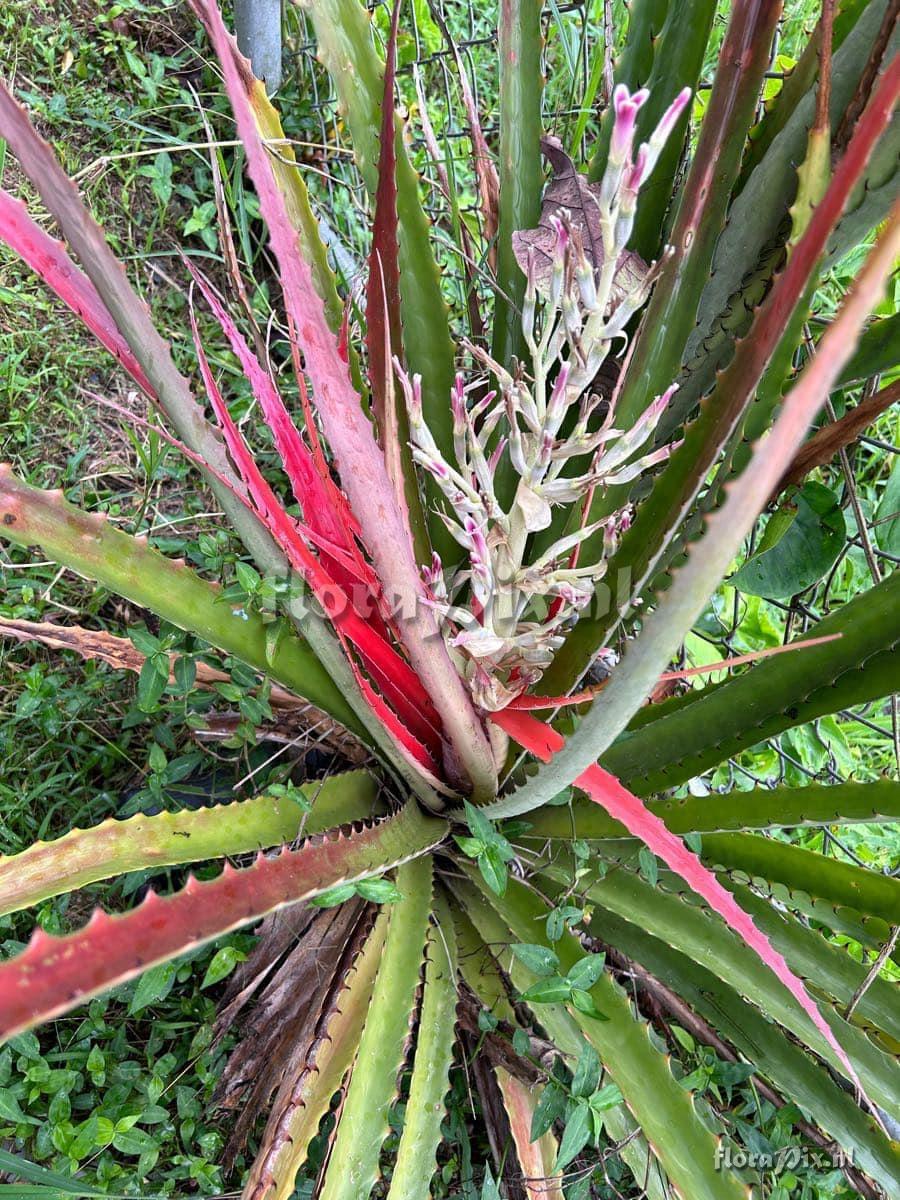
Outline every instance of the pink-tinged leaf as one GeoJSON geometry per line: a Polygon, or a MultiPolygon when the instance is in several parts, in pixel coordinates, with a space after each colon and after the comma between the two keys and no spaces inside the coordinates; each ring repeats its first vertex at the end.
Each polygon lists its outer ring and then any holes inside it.
{"type": "Polygon", "coordinates": [[[366,344],[368,356],[368,368],[374,412],[385,452],[396,433],[396,402],[392,361],[394,353],[400,354],[402,335],[400,319],[400,282],[395,137],[394,94],[396,67],[396,48],[400,0],[394,1],[387,45],[381,113],[380,146],[372,243],[369,257],[366,296],[366,344]]]}
{"type": "Polygon", "coordinates": [[[341,553],[336,557],[328,555],[322,564],[356,604],[358,591],[352,584],[362,582],[368,600],[377,601],[378,591],[377,579],[358,549],[350,532],[349,508],[346,499],[327,474],[321,473],[301,437],[268,371],[261,365],[212,287],[188,260],[187,267],[227,337],[259,404],[306,522],[310,529],[337,547],[341,553]],[[347,555],[354,560],[348,566],[347,555]]]}
{"type": "Polygon", "coordinates": [[[239,870],[228,864],[218,878],[202,883],[192,876],[181,891],[165,898],[151,892],[137,908],[123,915],[110,915],[98,909],[83,930],[58,938],[38,929],[25,951],[0,965],[0,1040],[71,1009],[84,1000],[137,975],[149,967],[172,958],[287,905],[310,898],[339,883],[378,875],[437,846],[447,833],[445,822],[425,815],[413,801],[397,814],[359,831],[333,833],[311,839],[297,850],[284,849],[275,857],[259,856],[252,866],[239,870]]]}
{"type": "Polygon", "coordinates": [[[313,284],[310,268],[299,251],[296,232],[288,221],[283,196],[275,183],[267,149],[262,141],[248,101],[248,89],[253,85],[250,67],[227,32],[215,0],[192,0],[192,5],[204,21],[221,64],[238,131],[280,272],[287,312],[297,334],[314,400],[343,486],[361,530],[363,540],[387,597],[402,604],[404,619],[399,628],[412,665],[439,713],[448,747],[445,767],[461,783],[469,782],[481,798],[495,793],[496,773],[487,736],[440,635],[434,613],[428,606],[408,530],[368,418],[364,413],[313,284]]]}
{"type": "Polygon", "coordinates": [[[230,454],[261,519],[294,568],[306,580],[326,614],[343,637],[356,648],[382,689],[420,740],[435,742],[437,717],[416,675],[399,653],[359,616],[348,597],[306,545],[295,522],[284,509],[269,484],[265,481],[222,396],[201,344],[195,316],[191,311],[191,323],[201,376],[230,454]]]}
{"type": "Polygon", "coordinates": [[[153,396],[153,390],[94,286],[72,260],[61,242],[46,234],[30,216],[22,202],[0,189],[0,237],[84,323],[105,348],[114,356],[148,396],[153,396]]]}
{"type": "MultiPolygon", "coordinates": [[[[575,785],[625,827],[631,835],[641,841],[719,914],[733,932],[750,946],[797,1001],[839,1059],[850,1079],[865,1094],[853,1066],[800,979],[795,975],[785,960],[737,903],[734,897],[666,825],[614,777],[595,763],[575,778],[575,785]]],[[[491,719],[513,739],[543,761],[548,763],[565,745],[565,739],[550,726],[525,713],[505,710],[491,715],[491,719]]]]}
{"type": "MultiPolygon", "coordinates": [[[[86,390],[85,394],[99,406],[107,408],[121,417],[128,423],[152,432],[161,438],[197,467],[219,483],[247,509],[258,517],[259,512],[243,488],[243,484],[228,477],[214,468],[200,455],[195,453],[165,428],[153,423],[105,396],[86,390]]],[[[338,545],[295,518],[290,518],[294,524],[297,532],[336,562],[340,563],[353,579],[361,579],[356,570],[356,562],[338,545]]]]}
{"type": "Polygon", "coordinates": [[[532,1120],[542,1091],[524,1083],[502,1067],[494,1067],[522,1174],[522,1183],[528,1200],[563,1200],[562,1173],[553,1171],[558,1151],[556,1139],[550,1130],[532,1142],[531,1137],[532,1120]]]}

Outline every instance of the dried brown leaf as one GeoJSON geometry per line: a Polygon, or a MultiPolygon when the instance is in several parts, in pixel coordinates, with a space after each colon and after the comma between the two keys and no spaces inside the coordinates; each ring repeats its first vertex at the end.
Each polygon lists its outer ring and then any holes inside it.
{"type": "MultiPolygon", "coordinates": [[[[554,217],[564,220],[581,243],[587,258],[597,272],[602,267],[604,259],[602,234],[598,204],[600,185],[590,183],[586,174],[580,173],[558,139],[547,136],[541,140],[542,151],[550,163],[553,173],[544,193],[539,223],[536,228],[513,233],[513,249],[519,266],[527,276],[531,260],[537,291],[548,294],[557,237],[552,221],[554,217]]],[[[627,250],[620,255],[611,295],[613,308],[646,278],[649,268],[640,256],[627,250]]]]}

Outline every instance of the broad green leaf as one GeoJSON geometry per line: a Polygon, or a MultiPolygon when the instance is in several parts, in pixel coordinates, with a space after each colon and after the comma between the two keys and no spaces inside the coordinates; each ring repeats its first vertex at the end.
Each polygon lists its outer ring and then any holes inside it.
{"type": "MultiPolygon", "coordinates": [[[[743,592],[773,599],[787,599],[811,586],[824,576],[835,563],[846,542],[846,527],[843,513],[833,493],[826,487],[812,481],[805,484],[799,493],[781,508],[791,516],[789,522],[774,542],[764,542],[759,552],[749,559],[728,581],[734,587],[743,592]]],[[[769,521],[778,521],[777,513],[769,521]]]]}
{"type": "Polygon", "coordinates": [[[174,986],[178,965],[174,962],[165,962],[151,968],[140,977],[134,991],[129,1007],[129,1013],[133,1015],[137,1014],[168,996],[174,986]]]}
{"type": "Polygon", "coordinates": [[[555,975],[559,969],[559,960],[556,954],[548,947],[537,944],[514,943],[509,947],[514,956],[536,975],[540,977],[555,975]]]}
{"type": "Polygon", "coordinates": [[[586,1101],[580,1099],[572,1108],[566,1120],[564,1133],[560,1143],[559,1152],[556,1163],[556,1170],[562,1170],[578,1155],[592,1137],[592,1128],[591,1109],[586,1101]]]}
{"type": "Polygon", "coordinates": [[[566,977],[573,988],[588,990],[599,980],[605,968],[605,956],[601,954],[591,954],[581,959],[572,966],[567,973],[566,977]]]}
{"type": "Polygon", "coordinates": [[[534,1110],[531,1129],[531,1137],[533,1141],[543,1136],[564,1113],[567,1101],[566,1092],[560,1085],[551,1080],[544,1088],[534,1110]]]}
{"type": "Polygon", "coordinates": [[[875,513],[874,524],[875,539],[880,549],[895,556],[900,556],[900,459],[896,459],[875,513]]]}
{"type": "Polygon", "coordinates": [[[579,1058],[572,1077],[571,1091],[574,1096],[587,1098],[592,1097],[599,1084],[601,1072],[601,1063],[595,1049],[588,1043],[579,1058]]]}
{"type": "Polygon", "coordinates": [[[542,1004],[564,1002],[569,999],[572,991],[572,986],[568,980],[557,975],[551,978],[541,979],[530,986],[522,995],[521,999],[527,1003],[542,1004]]]}

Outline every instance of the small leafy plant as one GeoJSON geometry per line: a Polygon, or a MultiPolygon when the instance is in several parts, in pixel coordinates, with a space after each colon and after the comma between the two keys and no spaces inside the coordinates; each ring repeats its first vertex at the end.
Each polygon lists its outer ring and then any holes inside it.
{"type": "MultiPolygon", "coordinates": [[[[344,1094],[318,1196],[359,1200],[374,1188],[402,1064],[412,1063],[405,1119],[386,1191],[391,1200],[427,1195],[434,1171],[460,999],[479,1009],[523,1175],[559,1197],[567,1166],[605,1130],[648,1195],[725,1199],[747,1194],[739,1171],[721,1168],[717,1139],[619,982],[636,968],[710,1027],[851,1155],[856,1168],[889,1193],[900,1186],[900,1157],[885,1122],[898,1119],[900,1013],[891,987],[813,931],[805,917],[880,949],[897,919],[900,881],[763,836],[770,827],[898,819],[900,784],[784,787],[673,799],[673,791],[764,739],[890,692],[898,674],[898,575],[822,619],[811,640],[718,684],[646,704],[785,477],[832,388],[892,365],[886,338],[859,341],[900,250],[900,211],[894,203],[900,60],[892,52],[886,2],[872,0],[823,17],[793,76],[756,120],[780,5],[770,0],[736,0],[695,144],[689,118],[716,6],[707,0],[659,6],[637,0],[593,159],[584,175],[554,138],[540,139],[540,9],[528,3],[502,6],[499,172],[468,106],[496,291],[491,333],[460,339],[442,299],[433,248],[394,102],[399,5],[394,8],[383,64],[357,0],[313,0],[308,9],[323,62],[333,76],[373,208],[363,345],[352,334],[300,172],[272,107],[226,30],[214,0],[194,0],[218,60],[280,280],[290,353],[277,369],[208,279],[186,260],[193,286],[240,365],[291,491],[285,497],[251,447],[255,421],[238,423],[190,308],[194,371],[185,377],[68,178],[8,90],[0,88],[0,132],[65,239],[51,239],[16,198],[0,192],[0,235],[98,337],[170,427],[166,437],[197,467],[247,551],[228,587],[0,468],[0,534],[106,586],[325,712],[365,746],[376,766],[334,777],[311,798],[277,790],[231,805],[110,821],[0,860],[0,902],[5,913],[128,870],[225,859],[221,874],[112,916],[98,910],[83,928],[62,938],[39,930],[26,949],[0,966],[0,1032],[11,1038],[117,984],[263,917],[276,943],[281,918],[302,921],[289,995],[305,1000],[291,1033],[258,1027],[270,1057],[238,1126],[275,1095],[245,1197],[288,1197],[336,1091],[344,1094]],[[803,332],[822,270],[879,225],[879,233],[848,295],[810,349],[803,332]],[[551,1044],[549,1059],[529,1054],[536,1036],[551,1044]],[[553,173],[541,200],[541,149],[553,173]],[[604,683],[580,686],[601,663],[604,683]]],[[[139,703],[190,691],[200,677],[166,637],[133,631],[120,663],[140,670],[139,703]]],[[[264,937],[239,979],[272,967],[264,937]]]]}

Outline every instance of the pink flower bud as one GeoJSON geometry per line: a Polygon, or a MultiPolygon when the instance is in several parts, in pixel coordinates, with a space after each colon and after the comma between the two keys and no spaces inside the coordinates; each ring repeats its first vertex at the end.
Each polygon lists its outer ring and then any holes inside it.
{"type": "Polygon", "coordinates": [[[556,377],[551,395],[548,417],[553,421],[559,417],[565,406],[570,367],[567,361],[561,365],[556,377]]]}
{"type": "Polygon", "coordinates": [[[654,137],[663,142],[668,138],[682,113],[692,98],[692,90],[688,87],[684,87],[663,115],[654,133],[654,137]]]}
{"type": "Polygon", "coordinates": [[[650,95],[647,89],[642,89],[632,95],[623,83],[615,88],[613,98],[615,117],[610,146],[609,158],[612,163],[621,164],[629,161],[634,137],[637,114],[650,95]]]}
{"type": "Polygon", "coordinates": [[[570,238],[570,234],[563,221],[555,215],[550,217],[550,223],[556,234],[556,239],[555,256],[562,260],[568,247],[570,238]]]}

